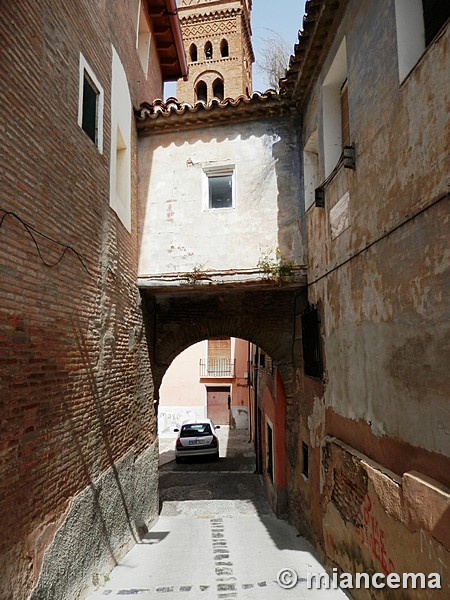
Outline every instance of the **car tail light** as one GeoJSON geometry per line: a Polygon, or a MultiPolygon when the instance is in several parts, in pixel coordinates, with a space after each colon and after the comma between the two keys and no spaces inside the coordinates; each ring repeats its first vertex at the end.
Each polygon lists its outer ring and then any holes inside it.
{"type": "Polygon", "coordinates": [[[218,440],[216,436],[214,434],[213,437],[211,444],[212,447],[217,447],[218,443],[218,440]]]}
{"type": "Polygon", "coordinates": [[[177,447],[182,447],[182,443],[180,438],[177,438],[176,443],[176,447],[179,448],[177,447]]]}

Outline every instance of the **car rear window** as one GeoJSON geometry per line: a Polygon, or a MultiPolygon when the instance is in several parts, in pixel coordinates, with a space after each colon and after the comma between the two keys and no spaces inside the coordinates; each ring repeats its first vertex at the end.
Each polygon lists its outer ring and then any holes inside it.
{"type": "Polygon", "coordinates": [[[212,433],[211,428],[209,424],[190,424],[188,425],[183,425],[180,433],[180,437],[191,437],[198,436],[196,437],[211,435],[212,433]]]}

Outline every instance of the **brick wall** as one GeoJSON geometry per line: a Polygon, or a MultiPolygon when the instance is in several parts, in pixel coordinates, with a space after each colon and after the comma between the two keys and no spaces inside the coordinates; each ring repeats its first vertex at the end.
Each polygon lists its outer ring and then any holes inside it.
{"type": "MultiPolygon", "coordinates": [[[[149,366],[138,293],[135,286],[138,242],[136,231],[136,175],[133,179],[132,234],[128,233],[109,206],[111,43],[115,46],[126,69],[133,105],[161,95],[161,77],[153,49],[151,75],[146,83],[135,49],[135,2],[105,3],[92,2],[58,3],[44,1],[5,3],[0,14],[1,55],[0,112],[1,149],[0,232],[1,307],[0,312],[1,377],[0,492],[0,599],[26,599],[42,573],[43,560],[80,492],[95,485],[97,478],[131,450],[137,458],[155,438],[155,421],[152,403],[152,379],[149,366]],[[81,51],[105,90],[104,149],[103,156],[77,124],[79,63],[81,51]]],[[[73,593],[77,590],[76,573],[70,573],[66,580],[73,593]]],[[[89,526],[81,520],[76,525],[80,533],[89,526]]],[[[64,584],[53,597],[64,598],[64,584]]],[[[89,582],[89,571],[79,575],[89,582]]]]}

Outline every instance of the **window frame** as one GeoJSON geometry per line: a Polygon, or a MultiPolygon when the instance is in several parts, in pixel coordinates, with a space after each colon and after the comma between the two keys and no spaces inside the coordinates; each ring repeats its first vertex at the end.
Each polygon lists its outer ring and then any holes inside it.
{"type": "MultiPolygon", "coordinates": [[[[322,85],[322,130],[324,169],[324,173],[326,178],[332,173],[338,164],[343,151],[342,110],[341,89],[344,83],[347,79],[347,60],[346,37],[344,36],[329,68],[322,85]]],[[[351,124],[349,120],[349,127],[351,131],[351,124]]]]}
{"type": "Polygon", "coordinates": [[[83,55],[80,52],[79,67],[79,88],[78,111],[78,124],[84,132],[95,145],[99,153],[103,155],[103,148],[104,94],[104,90],[95,74],[83,55]],[[97,93],[96,116],[96,133],[95,140],[93,140],[83,127],[83,100],[85,76],[89,79],[92,84],[96,89],[97,93]]]}
{"type": "Polygon", "coordinates": [[[430,7],[424,7],[424,0],[395,0],[395,15],[397,43],[397,53],[399,80],[401,84],[414,69],[422,56],[431,46],[446,24],[447,20],[442,22],[439,28],[431,36],[429,30],[426,26],[426,10],[430,10],[430,7]]]}
{"type": "Polygon", "coordinates": [[[203,168],[203,211],[211,212],[232,210],[236,208],[236,166],[234,165],[226,165],[210,167],[203,168]],[[209,183],[211,178],[217,177],[221,177],[224,176],[231,176],[231,186],[232,190],[231,197],[231,206],[217,207],[211,206],[211,200],[209,183]]]}

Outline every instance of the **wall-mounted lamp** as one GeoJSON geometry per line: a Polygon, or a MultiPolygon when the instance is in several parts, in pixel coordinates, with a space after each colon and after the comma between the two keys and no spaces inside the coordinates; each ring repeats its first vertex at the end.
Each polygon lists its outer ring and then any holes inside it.
{"type": "Polygon", "coordinates": [[[348,146],[344,146],[343,151],[343,163],[345,168],[355,169],[355,147],[352,145],[348,146]]]}

